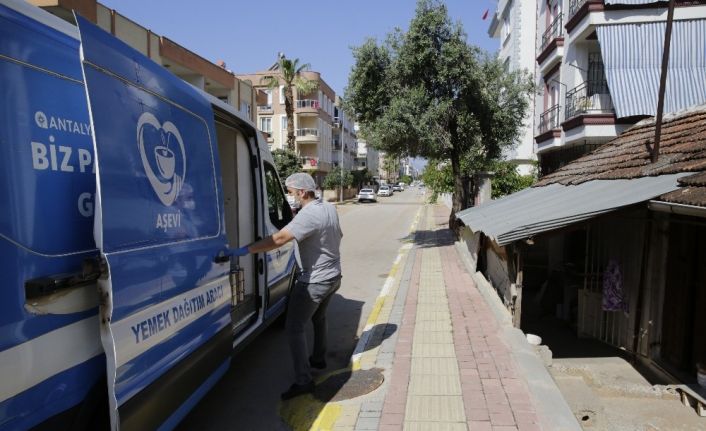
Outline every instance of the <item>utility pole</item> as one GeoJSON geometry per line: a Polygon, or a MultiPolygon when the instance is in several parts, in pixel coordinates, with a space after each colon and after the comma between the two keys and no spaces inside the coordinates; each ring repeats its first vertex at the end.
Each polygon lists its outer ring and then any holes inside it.
{"type": "Polygon", "coordinates": [[[665,35],[663,54],[661,68],[660,85],[659,89],[658,104],[655,123],[655,140],[651,155],[651,162],[654,163],[658,161],[659,155],[659,151],[664,103],[664,99],[669,58],[671,37],[675,2],[674,0],[669,0],[668,12],[665,35]]]}

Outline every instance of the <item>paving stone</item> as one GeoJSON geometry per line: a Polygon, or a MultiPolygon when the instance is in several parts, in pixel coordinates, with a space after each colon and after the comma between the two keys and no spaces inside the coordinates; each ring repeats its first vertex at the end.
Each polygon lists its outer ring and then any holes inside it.
{"type": "Polygon", "coordinates": [[[455,358],[423,358],[414,358],[411,364],[411,374],[416,375],[427,374],[440,376],[443,375],[451,375],[456,376],[460,375],[457,363],[455,358]]]}
{"type": "Polygon", "coordinates": [[[453,344],[428,344],[414,343],[412,349],[412,357],[444,357],[455,358],[455,353],[453,344]]]}
{"type": "Polygon", "coordinates": [[[450,422],[416,422],[406,421],[404,425],[404,431],[467,431],[466,423],[450,422]]]}
{"type": "Polygon", "coordinates": [[[411,376],[408,393],[412,395],[461,395],[461,385],[458,376],[450,375],[429,375],[431,374],[416,375],[412,374],[411,376]]]}
{"type": "Polygon", "coordinates": [[[465,422],[465,416],[462,396],[420,396],[410,395],[407,402],[405,414],[405,420],[414,422],[427,421],[436,421],[465,422]]]}
{"type": "Polygon", "coordinates": [[[379,418],[359,417],[357,421],[355,426],[355,430],[377,430],[379,425],[379,418]]]}
{"type": "Polygon", "coordinates": [[[449,344],[454,345],[452,336],[450,332],[440,331],[416,331],[414,335],[414,342],[422,344],[449,344]]]}

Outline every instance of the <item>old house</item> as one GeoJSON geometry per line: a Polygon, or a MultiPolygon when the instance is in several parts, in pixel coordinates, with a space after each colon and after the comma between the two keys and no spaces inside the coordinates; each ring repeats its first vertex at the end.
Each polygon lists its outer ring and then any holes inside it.
{"type": "Polygon", "coordinates": [[[456,216],[464,225],[461,234],[477,267],[491,283],[513,316],[515,324],[527,332],[541,324],[562,325],[578,337],[596,339],[629,353],[636,360],[680,382],[696,382],[697,366],[706,367],[706,277],[706,105],[696,108],[665,116],[658,161],[651,163],[650,153],[655,134],[654,119],[644,120],[603,146],[543,178],[533,187],[495,201],[459,212],[456,216]]]}

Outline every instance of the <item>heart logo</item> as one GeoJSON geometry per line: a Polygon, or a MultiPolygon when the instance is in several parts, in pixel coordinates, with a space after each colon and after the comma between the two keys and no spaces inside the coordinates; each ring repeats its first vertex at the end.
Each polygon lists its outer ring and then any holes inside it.
{"type": "Polygon", "coordinates": [[[182,138],[176,126],[172,122],[166,121],[162,125],[152,113],[145,112],[140,117],[137,123],[137,142],[146,175],[157,196],[165,206],[171,206],[176,199],[183,185],[186,171],[186,159],[184,146],[182,138]]]}

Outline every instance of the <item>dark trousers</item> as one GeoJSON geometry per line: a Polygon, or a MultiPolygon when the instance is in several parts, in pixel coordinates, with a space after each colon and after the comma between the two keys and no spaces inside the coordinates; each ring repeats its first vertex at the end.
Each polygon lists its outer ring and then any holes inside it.
{"type": "Polygon", "coordinates": [[[297,280],[290,295],[286,321],[286,328],[296,377],[294,381],[298,384],[306,384],[312,380],[307,342],[305,330],[305,325],[308,320],[312,320],[314,332],[314,342],[312,358],[316,361],[324,361],[327,348],[327,332],[326,311],[333,294],[341,286],[341,278],[339,277],[329,282],[319,283],[304,283],[297,280]]]}

